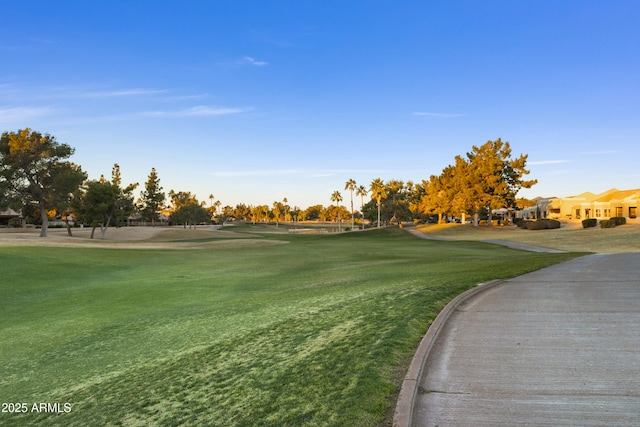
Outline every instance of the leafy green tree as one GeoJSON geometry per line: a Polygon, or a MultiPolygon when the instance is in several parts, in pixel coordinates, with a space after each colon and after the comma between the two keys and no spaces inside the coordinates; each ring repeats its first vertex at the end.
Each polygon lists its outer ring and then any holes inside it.
{"type": "Polygon", "coordinates": [[[196,228],[198,223],[205,222],[210,219],[210,213],[197,199],[195,195],[185,191],[175,192],[172,189],[169,194],[172,206],[171,220],[177,224],[182,224],[186,228],[187,226],[196,228]]]}
{"type": "Polygon", "coordinates": [[[112,169],[112,178],[111,182],[117,189],[117,196],[115,210],[112,220],[113,225],[118,226],[125,225],[128,218],[135,211],[136,207],[134,201],[133,191],[138,187],[139,183],[134,183],[130,184],[125,187],[122,187],[122,182],[119,164],[115,163],[112,169]]]}
{"type": "Polygon", "coordinates": [[[536,184],[538,180],[526,180],[522,178],[530,172],[526,168],[527,155],[522,155],[512,160],[510,144],[499,139],[493,141],[489,141],[481,146],[473,146],[472,151],[467,153],[467,164],[466,183],[471,192],[473,199],[474,224],[478,224],[478,213],[485,208],[489,213],[489,220],[493,209],[516,206],[516,198],[518,191],[522,188],[529,188],[536,184]]]}
{"type": "Polygon", "coordinates": [[[388,216],[390,221],[400,223],[403,221],[410,219],[408,195],[406,186],[402,180],[390,180],[385,187],[386,194],[385,198],[388,202],[388,216]]]}
{"type": "Polygon", "coordinates": [[[283,203],[278,201],[274,201],[272,206],[271,213],[276,222],[276,227],[280,226],[279,225],[280,218],[284,216],[286,211],[286,207],[283,203]]]}
{"type": "Polygon", "coordinates": [[[454,202],[458,189],[455,185],[455,175],[453,166],[447,166],[439,176],[431,175],[429,181],[423,180],[423,185],[425,192],[420,201],[420,213],[427,215],[438,215],[438,223],[441,223],[444,215],[448,215],[453,213],[455,209],[454,202]]]}
{"type": "Polygon", "coordinates": [[[163,207],[166,197],[160,184],[160,180],[154,167],[152,169],[145,184],[145,188],[141,193],[141,200],[142,202],[141,209],[142,216],[145,221],[150,221],[154,227],[157,220],[158,220],[160,211],[163,207]]]}
{"type": "Polygon", "coordinates": [[[294,223],[294,224],[300,220],[303,212],[302,211],[299,206],[294,206],[290,211],[291,218],[294,223]]]}
{"type": "Polygon", "coordinates": [[[92,227],[91,238],[94,238],[95,230],[99,225],[102,239],[104,239],[109,226],[123,224],[135,209],[133,193],[138,184],[134,183],[122,188],[119,164],[115,164],[112,170],[112,177],[111,181],[106,180],[102,175],[99,180],[93,180],[86,183],[83,190],[77,192],[72,202],[72,210],[79,219],[92,227]]]}
{"type": "Polygon", "coordinates": [[[249,220],[251,217],[251,208],[243,203],[241,203],[236,205],[233,212],[233,216],[239,219],[241,219],[245,221],[249,220]]]}
{"type": "Polygon", "coordinates": [[[307,220],[314,221],[319,220],[323,207],[323,205],[319,204],[311,206],[310,206],[306,208],[304,212],[304,216],[307,220]]]}
{"type": "Polygon", "coordinates": [[[55,196],[56,200],[52,204],[56,206],[56,211],[62,216],[66,226],[68,236],[72,236],[72,232],[69,217],[73,215],[72,208],[73,199],[83,183],[87,178],[87,174],[81,170],[80,166],[67,162],[55,175],[53,187],[57,189],[55,196]]]}
{"type": "Polygon", "coordinates": [[[46,237],[48,229],[48,211],[67,207],[65,205],[71,193],[75,191],[86,177],[79,166],[64,160],[69,158],[74,153],[74,149],[68,145],[58,143],[54,137],[48,134],[43,135],[26,127],[16,132],[4,132],[0,138],[0,207],[7,207],[20,208],[27,205],[33,205],[37,206],[42,222],[40,237],[46,237]]]}
{"type": "Polygon", "coordinates": [[[381,178],[376,178],[371,182],[369,190],[370,190],[372,199],[376,199],[376,205],[378,214],[377,221],[377,227],[380,228],[381,224],[380,213],[381,207],[381,203],[382,199],[386,197],[385,185],[381,178]]]}
{"type": "Polygon", "coordinates": [[[425,194],[425,189],[423,185],[419,183],[413,183],[412,181],[408,181],[406,185],[407,193],[407,197],[408,207],[410,212],[413,219],[418,219],[423,222],[427,219],[421,214],[420,209],[420,202],[422,198],[425,194]]]}
{"type": "Polygon", "coordinates": [[[97,227],[100,226],[101,234],[101,239],[105,238],[106,231],[110,224],[115,214],[117,207],[118,187],[114,185],[101,176],[100,180],[92,180],[87,182],[84,187],[84,191],[76,197],[72,203],[74,215],[81,221],[91,226],[92,230],[90,238],[93,239],[97,227]]]}

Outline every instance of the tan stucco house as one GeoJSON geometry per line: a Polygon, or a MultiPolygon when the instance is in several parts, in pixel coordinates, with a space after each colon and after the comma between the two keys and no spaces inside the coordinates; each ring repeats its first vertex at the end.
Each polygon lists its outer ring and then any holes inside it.
{"type": "Polygon", "coordinates": [[[628,223],[640,223],[638,219],[638,207],[640,203],[640,189],[620,190],[614,188],[599,194],[587,192],[574,196],[559,198],[553,198],[539,199],[536,205],[526,208],[519,212],[519,217],[533,219],[538,217],[544,218],[580,221],[587,218],[606,219],[613,217],[625,217],[628,223]]]}

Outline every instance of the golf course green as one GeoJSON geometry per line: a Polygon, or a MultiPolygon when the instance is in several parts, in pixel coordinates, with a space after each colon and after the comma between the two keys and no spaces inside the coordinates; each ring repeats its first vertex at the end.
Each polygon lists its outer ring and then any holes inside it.
{"type": "Polygon", "coordinates": [[[273,228],[246,225],[215,231],[172,230],[158,248],[73,246],[0,245],[0,394],[3,404],[0,425],[124,425],[301,426],[371,426],[388,424],[404,373],[420,339],[441,308],[456,295],[480,283],[521,274],[576,257],[578,253],[530,253],[477,242],[421,240],[398,228],[338,234],[273,233],[273,228]]]}

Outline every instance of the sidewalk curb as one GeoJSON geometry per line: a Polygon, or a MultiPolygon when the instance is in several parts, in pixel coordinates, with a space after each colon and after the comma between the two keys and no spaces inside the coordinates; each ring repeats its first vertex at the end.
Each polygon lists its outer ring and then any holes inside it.
{"type": "Polygon", "coordinates": [[[393,427],[411,427],[415,399],[423,369],[430,352],[443,326],[452,313],[463,303],[471,297],[504,282],[503,280],[497,279],[474,287],[459,295],[449,302],[437,316],[429,328],[426,334],[421,341],[412,360],[402,384],[396,405],[393,421],[393,427]]]}

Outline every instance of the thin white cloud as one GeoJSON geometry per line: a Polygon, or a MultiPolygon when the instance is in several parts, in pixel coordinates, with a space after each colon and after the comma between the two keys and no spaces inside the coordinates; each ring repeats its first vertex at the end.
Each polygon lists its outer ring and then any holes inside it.
{"type": "Polygon", "coordinates": [[[242,63],[260,67],[268,65],[268,62],[263,61],[259,61],[253,58],[254,57],[247,57],[249,56],[242,58],[242,63]]]}
{"type": "Polygon", "coordinates": [[[112,97],[140,96],[163,94],[168,92],[167,90],[145,89],[139,88],[134,89],[125,89],[106,91],[100,91],[84,92],[78,93],[74,96],[80,97],[95,98],[99,98],[103,97],[107,98],[112,97]]]}
{"type": "Polygon", "coordinates": [[[528,165],[539,165],[558,164],[569,163],[569,160],[545,160],[541,161],[536,161],[528,162],[528,165]]]}
{"type": "Polygon", "coordinates": [[[9,108],[0,108],[0,123],[11,123],[25,121],[34,119],[38,117],[47,116],[56,113],[56,109],[49,107],[11,107],[9,108]]]}
{"type": "Polygon", "coordinates": [[[232,108],[222,107],[200,106],[196,106],[188,109],[173,111],[152,111],[140,113],[137,115],[147,117],[164,117],[169,118],[192,117],[205,117],[238,114],[250,111],[252,109],[244,108],[232,108]]]}
{"type": "Polygon", "coordinates": [[[421,112],[414,112],[412,114],[415,116],[417,116],[435,118],[446,119],[464,117],[464,114],[446,113],[421,112]]]}

